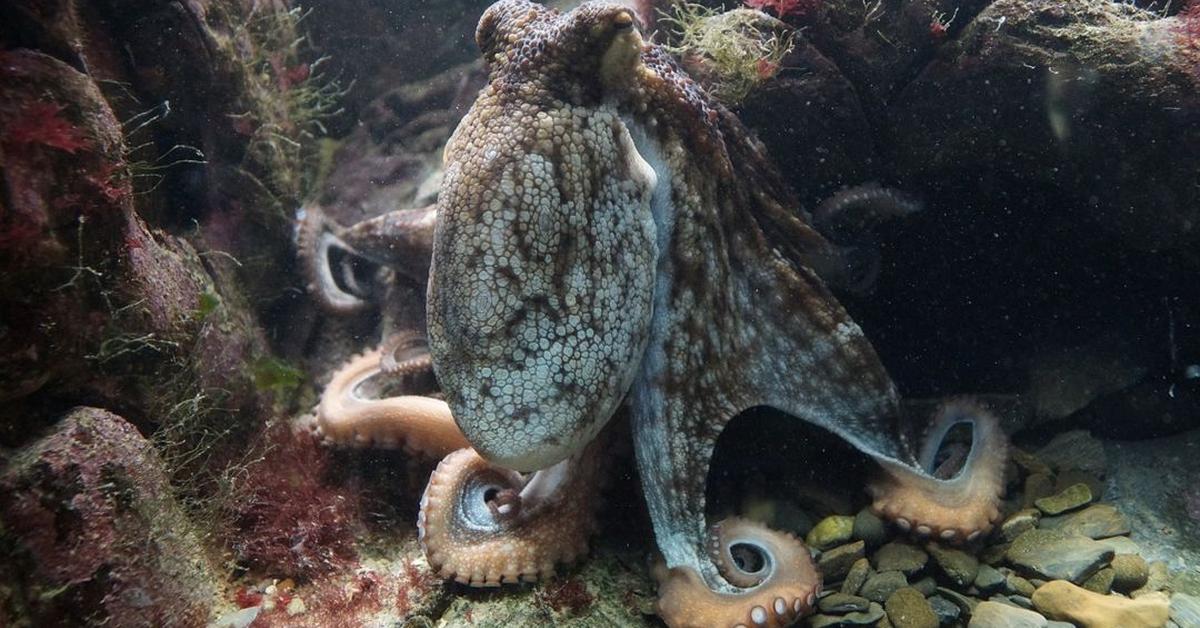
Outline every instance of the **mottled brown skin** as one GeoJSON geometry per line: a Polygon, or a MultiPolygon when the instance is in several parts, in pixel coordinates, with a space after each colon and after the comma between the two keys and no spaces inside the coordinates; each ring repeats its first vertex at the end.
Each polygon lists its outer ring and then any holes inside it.
{"type": "MultiPolygon", "coordinates": [[[[786,625],[811,609],[820,584],[803,544],[749,521],[708,524],[704,517],[705,482],[716,439],[732,417],[749,408],[766,404],[831,431],[877,460],[883,472],[874,487],[878,509],[912,532],[956,542],[987,529],[994,517],[1005,443],[989,413],[961,405],[933,424],[930,443],[918,449],[912,428],[898,422],[896,390],[868,341],[812,269],[815,260],[828,259],[832,247],[802,219],[794,197],[759,144],[730,112],[714,102],[660,48],[644,45],[627,8],[590,2],[564,15],[524,0],[502,0],[482,17],[476,36],[489,67],[490,81],[447,145],[445,177],[437,208],[427,314],[434,367],[455,421],[481,456],[503,467],[542,474],[570,486],[580,454],[623,402],[629,405],[642,484],[662,555],[660,613],[671,626],[786,625]],[[949,481],[932,477],[932,460],[949,424],[971,423],[977,436],[962,471],[949,481]],[[766,567],[750,574],[728,558],[735,543],[760,554],[766,567]]],[[[439,518],[439,530],[473,525],[439,518]]],[[[503,569],[504,579],[525,575],[503,569]]]]}

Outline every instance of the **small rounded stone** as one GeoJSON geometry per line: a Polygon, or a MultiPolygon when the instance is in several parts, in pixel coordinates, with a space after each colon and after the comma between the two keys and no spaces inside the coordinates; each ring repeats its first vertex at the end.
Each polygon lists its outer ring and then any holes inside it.
{"type": "Polygon", "coordinates": [[[1116,554],[1111,563],[1114,573],[1112,588],[1121,592],[1129,592],[1143,587],[1147,582],[1149,574],[1148,565],[1144,558],[1135,554],[1116,554]]]}
{"type": "Polygon", "coordinates": [[[809,546],[822,551],[849,542],[853,534],[854,517],[839,515],[833,515],[820,520],[806,536],[805,541],[809,546]]]}
{"type": "Polygon", "coordinates": [[[940,622],[937,615],[928,601],[919,591],[910,587],[904,587],[897,590],[889,596],[884,606],[888,618],[896,628],[938,628],[940,622]]]}

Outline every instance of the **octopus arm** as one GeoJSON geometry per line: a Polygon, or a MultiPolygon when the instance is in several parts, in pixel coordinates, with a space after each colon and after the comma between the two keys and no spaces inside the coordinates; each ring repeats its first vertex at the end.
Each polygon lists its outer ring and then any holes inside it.
{"type": "Polygon", "coordinates": [[[341,231],[338,237],[354,252],[371,261],[396,270],[418,283],[423,284],[427,281],[437,214],[436,205],[430,205],[422,208],[396,210],[356,224],[341,231]]]}
{"type": "Polygon", "coordinates": [[[472,449],[461,449],[446,457],[433,472],[422,499],[418,523],[420,539],[430,565],[442,577],[475,587],[491,587],[506,583],[533,581],[553,575],[558,565],[582,558],[587,552],[587,540],[595,528],[594,514],[601,482],[597,461],[605,440],[600,437],[580,453],[554,465],[526,476],[486,461],[472,449]]]}
{"type": "MultiPolygon", "coordinates": [[[[316,432],[327,441],[339,445],[398,447],[432,457],[439,457],[469,445],[455,424],[446,403],[438,399],[416,395],[404,395],[370,399],[363,390],[366,384],[383,373],[385,349],[377,349],[353,358],[338,371],[326,388],[317,409],[316,432]]],[[[404,369],[417,369],[419,360],[410,357],[399,364],[404,369]]]]}

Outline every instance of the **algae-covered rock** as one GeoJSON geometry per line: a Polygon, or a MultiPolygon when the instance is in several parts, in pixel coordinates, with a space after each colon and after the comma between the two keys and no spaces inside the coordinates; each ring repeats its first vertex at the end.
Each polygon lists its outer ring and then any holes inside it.
{"type": "Polygon", "coordinates": [[[1114,555],[1112,550],[1095,541],[1083,536],[1065,534],[1056,531],[1035,529],[1024,533],[1014,541],[1005,554],[1009,562],[1038,576],[1050,579],[1060,579],[1081,582],[1109,563],[1114,555]]]}
{"type": "Polygon", "coordinates": [[[119,625],[194,626],[206,623],[215,590],[213,575],[196,532],[172,494],[161,458],[132,425],[110,412],[80,407],[61,419],[52,432],[16,453],[0,475],[0,510],[4,523],[3,536],[14,551],[5,558],[21,565],[24,602],[31,620],[37,625],[119,625]]]}
{"type": "Polygon", "coordinates": [[[1068,511],[1076,509],[1091,502],[1093,498],[1092,492],[1087,484],[1079,483],[1070,486],[1055,495],[1041,498],[1035,501],[1035,506],[1046,515],[1058,515],[1068,511]]]}
{"type": "Polygon", "coordinates": [[[839,515],[832,515],[820,520],[807,535],[805,541],[810,547],[820,550],[825,550],[835,546],[849,542],[852,537],[854,517],[839,515]]]}
{"type": "Polygon", "coordinates": [[[1067,533],[1084,535],[1094,539],[1102,539],[1130,533],[1130,525],[1126,516],[1110,504],[1101,503],[1092,505],[1080,511],[1061,516],[1043,518],[1040,523],[1041,528],[1054,529],[1067,533]]]}
{"type": "Polygon", "coordinates": [[[897,628],[937,628],[939,624],[938,618],[930,604],[922,594],[915,589],[906,586],[897,590],[888,597],[885,604],[885,610],[890,621],[897,628]]]}
{"type": "Polygon", "coordinates": [[[926,552],[913,545],[899,541],[894,541],[880,547],[871,558],[872,566],[877,570],[882,572],[889,571],[899,571],[907,575],[912,575],[924,568],[929,556],[926,552]]]}
{"type": "Polygon", "coordinates": [[[865,543],[861,540],[839,546],[823,552],[818,560],[818,568],[824,577],[832,581],[845,577],[849,579],[848,575],[859,560],[862,560],[865,554],[865,543]]]}
{"type": "Polygon", "coordinates": [[[980,565],[976,557],[961,550],[936,544],[929,544],[927,549],[942,572],[949,580],[960,588],[964,588],[975,581],[980,571],[980,565]]]}

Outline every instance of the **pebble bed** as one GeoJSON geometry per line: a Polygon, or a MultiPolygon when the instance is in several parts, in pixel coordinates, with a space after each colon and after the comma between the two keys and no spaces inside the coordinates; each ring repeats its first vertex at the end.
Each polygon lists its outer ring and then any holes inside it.
{"type": "Polygon", "coordinates": [[[987,539],[961,548],[902,536],[865,508],[854,515],[833,515],[797,529],[813,551],[826,585],[815,614],[803,619],[800,625],[815,628],[862,626],[905,628],[965,627],[970,628],[1200,628],[1200,597],[1170,590],[1171,575],[1165,562],[1144,560],[1138,544],[1129,538],[1131,524],[1120,510],[1104,500],[1105,459],[1102,444],[1084,432],[1068,432],[1032,454],[1013,447],[1007,494],[1000,523],[987,539]]]}

